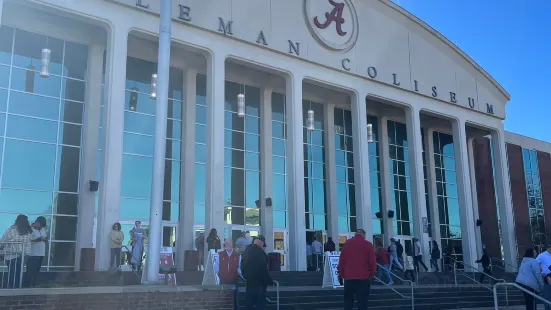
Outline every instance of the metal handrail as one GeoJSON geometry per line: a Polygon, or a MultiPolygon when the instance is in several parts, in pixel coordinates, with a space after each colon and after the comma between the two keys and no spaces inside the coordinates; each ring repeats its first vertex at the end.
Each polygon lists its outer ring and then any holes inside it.
{"type": "Polygon", "coordinates": [[[491,260],[495,262],[498,262],[504,265],[505,267],[501,267],[501,266],[492,264],[492,266],[496,266],[501,269],[507,272],[506,268],[507,266],[512,268],[513,270],[517,270],[514,272],[518,272],[518,266],[514,266],[510,264],[505,262],[505,260],[496,258],[492,258],[491,260]]]}
{"type": "Polygon", "coordinates": [[[411,280],[404,279],[394,273],[390,270],[377,263],[377,266],[386,270],[393,276],[397,278],[399,280],[405,283],[409,283],[410,284],[411,292],[411,296],[407,296],[397,291],[396,289],[385,283],[380,279],[376,277],[374,278],[388,288],[390,289],[405,299],[410,299],[411,297],[412,303],[411,305],[413,310],[415,306],[414,297],[414,282],[410,281],[411,280]]]}
{"type": "MultiPolygon", "coordinates": [[[[279,310],[280,302],[280,285],[278,281],[274,280],[272,280],[276,287],[276,309],[279,310]]],[[[245,278],[241,275],[238,275],[239,278],[246,283],[247,282],[245,278]]],[[[266,301],[270,302],[268,303],[273,303],[273,301],[267,297],[266,296],[266,301]]]]}
{"type": "MultiPolygon", "coordinates": [[[[551,302],[536,294],[526,289],[515,283],[496,283],[493,287],[494,308],[495,310],[499,310],[499,307],[497,297],[498,297],[497,292],[497,287],[502,286],[506,287],[508,286],[512,286],[537,299],[541,302],[542,302],[548,306],[551,306],[551,302]]],[[[507,301],[507,308],[508,306],[508,299],[507,301]]]]}

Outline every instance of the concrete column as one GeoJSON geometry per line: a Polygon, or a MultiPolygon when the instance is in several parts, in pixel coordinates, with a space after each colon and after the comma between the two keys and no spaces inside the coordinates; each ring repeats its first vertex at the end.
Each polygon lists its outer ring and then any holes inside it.
{"type": "Polygon", "coordinates": [[[477,257],[475,235],[475,224],[473,218],[473,210],[471,190],[471,179],[469,170],[467,144],[465,124],[464,120],[459,119],[452,121],[452,129],[454,150],[457,181],[457,187],[459,202],[460,220],[462,236],[463,260],[466,264],[476,267],[475,261],[477,257]]]}
{"type": "Polygon", "coordinates": [[[0,26],[2,22],[3,8],[4,0],[0,0],[0,26]]]}
{"type": "Polygon", "coordinates": [[[353,148],[354,152],[354,168],[355,192],[357,224],[358,228],[363,228],[366,233],[366,239],[373,242],[373,234],[371,210],[370,184],[368,143],[367,130],[367,118],[366,101],[367,93],[360,92],[351,97],[352,113],[353,148]]]}
{"type": "Polygon", "coordinates": [[[274,242],[273,211],[273,207],[266,207],[266,198],[273,196],[272,175],[272,116],[271,118],[272,111],[271,107],[272,103],[272,89],[268,88],[261,89],[261,99],[260,110],[261,118],[260,122],[261,144],[261,154],[260,158],[261,172],[261,192],[260,196],[261,204],[260,210],[261,226],[261,233],[265,236],[267,244],[265,249],[267,253],[273,252],[274,242]]]}
{"type": "Polygon", "coordinates": [[[216,51],[216,53],[210,55],[207,61],[207,96],[206,100],[207,104],[207,129],[206,127],[207,143],[206,192],[205,203],[205,235],[208,235],[210,229],[216,228],[219,236],[222,240],[224,236],[224,207],[225,203],[224,198],[224,113],[225,91],[225,56],[222,52],[216,51]]]}
{"type": "Polygon", "coordinates": [[[392,195],[394,195],[392,188],[393,188],[392,184],[393,180],[390,174],[389,153],[388,124],[388,118],[383,116],[378,118],[379,138],[379,160],[381,183],[381,212],[383,225],[384,243],[385,247],[390,246],[390,238],[394,236],[393,219],[388,217],[388,211],[392,209],[392,195]]]}
{"type": "Polygon", "coordinates": [[[422,140],[419,109],[415,107],[410,107],[405,109],[407,133],[410,175],[411,193],[413,208],[414,237],[420,240],[424,263],[428,265],[427,263],[430,257],[429,242],[428,231],[425,231],[423,222],[426,221],[427,216],[426,211],[426,205],[422,153],[422,140]]]}
{"type": "MultiPolygon", "coordinates": [[[[496,183],[497,194],[498,196],[497,200],[500,216],[500,228],[501,228],[504,257],[505,263],[511,266],[518,266],[517,261],[517,251],[515,235],[513,211],[511,200],[509,176],[503,125],[501,122],[499,127],[491,132],[492,144],[494,159],[494,164],[496,183]]],[[[513,272],[517,270],[507,270],[513,272]]],[[[506,268],[511,269],[511,267],[506,268]]]]}
{"type": "Polygon", "coordinates": [[[293,75],[286,78],[286,108],[287,128],[288,132],[287,139],[288,185],[289,239],[289,262],[291,271],[306,271],[307,267],[305,246],[306,242],[305,208],[304,167],[303,134],[303,118],[305,117],[302,112],[302,87],[303,77],[298,75],[293,75]]]}
{"type": "Polygon", "coordinates": [[[129,29],[120,25],[116,25],[109,35],[108,40],[105,79],[104,122],[101,173],[97,227],[96,250],[96,256],[95,267],[96,271],[104,271],[109,269],[110,255],[109,240],[108,236],[113,224],[119,220],[120,209],[122,155],[124,120],[125,91],[126,73],[127,43],[129,29]]]}
{"type": "MultiPolygon", "coordinates": [[[[338,216],[337,197],[336,186],[337,182],[336,177],[336,157],[335,153],[336,149],[334,134],[334,112],[335,106],[331,103],[324,103],[324,121],[326,130],[324,135],[326,180],[326,200],[328,208],[328,214],[327,216],[328,220],[327,231],[328,237],[332,237],[333,241],[337,241],[339,237],[338,222],[338,216]]],[[[335,242],[336,247],[339,247],[339,242],[335,242]]]]}
{"type": "Polygon", "coordinates": [[[478,200],[477,195],[476,174],[474,162],[474,138],[467,138],[467,142],[468,158],[469,165],[470,181],[472,197],[473,213],[473,221],[475,224],[475,233],[476,249],[477,253],[482,253],[483,247],[480,228],[479,226],[476,226],[476,222],[479,217],[478,200]]]}
{"type": "Polygon", "coordinates": [[[80,265],[81,249],[86,248],[93,248],[93,240],[95,209],[95,193],[89,190],[89,180],[96,180],[96,168],[98,154],[99,134],[100,117],[101,109],[102,79],[103,57],[105,49],[105,45],[95,44],[89,45],[88,54],[86,78],[85,108],[85,120],[83,124],[82,153],[82,164],[79,181],[80,185],[78,208],[77,231],[77,239],[75,257],[75,270],[80,270],[80,265]]]}
{"type": "MultiPolygon", "coordinates": [[[[183,142],[181,145],[181,158],[180,197],[179,220],[177,230],[177,246],[176,265],[179,271],[184,269],[184,252],[187,250],[194,250],[194,216],[195,160],[195,139],[196,105],[196,88],[197,70],[189,67],[184,74],[184,107],[182,113],[183,124],[182,131],[183,142]]],[[[204,186],[207,184],[197,184],[197,186],[204,186]]]]}
{"type": "Polygon", "coordinates": [[[441,242],[440,224],[439,217],[439,209],[437,193],[436,176],[435,166],[434,151],[434,142],[433,138],[434,130],[430,128],[426,128],[425,135],[425,142],[426,150],[425,148],[426,163],[427,177],[430,212],[432,229],[432,236],[433,240],[437,241],[441,250],[443,250],[441,242]]]}

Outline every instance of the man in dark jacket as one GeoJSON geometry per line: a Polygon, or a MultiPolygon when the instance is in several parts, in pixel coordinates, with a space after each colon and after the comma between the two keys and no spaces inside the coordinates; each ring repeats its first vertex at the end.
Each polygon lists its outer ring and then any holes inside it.
{"type": "Polygon", "coordinates": [[[483,267],[483,271],[480,275],[479,282],[484,284],[483,280],[484,282],[485,275],[490,275],[488,276],[492,277],[491,260],[488,254],[487,253],[486,249],[483,249],[483,254],[481,258],[480,259],[475,261],[475,263],[481,263],[483,267]]]}
{"type": "Polygon", "coordinates": [[[371,280],[375,276],[377,267],[376,257],[372,243],[365,239],[365,231],[362,229],[358,229],[355,236],[347,241],[343,247],[339,260],[338,268],[339,278],[344,279],[344,310],[353,310],[355,296],[358,302],[358,309],[361,310],[367,309],[371,280]]]}
{"type": "Polygon", "coordinates": [[[255,304],[257,309],[264,309],[266,301],[266,288],[274,283],[268,271],[268,258],[263,249],[265,246],[265,236],[259,235],[245,250],[242,261],[242,272],[247,282],[246,285],[246,309],[254,309],[255,304]]]}

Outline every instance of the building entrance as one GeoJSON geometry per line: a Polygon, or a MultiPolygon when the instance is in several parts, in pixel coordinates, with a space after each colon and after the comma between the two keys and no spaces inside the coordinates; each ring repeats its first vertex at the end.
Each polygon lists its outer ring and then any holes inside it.
{"type": "Polygon", "coordinates": [[[306,232],[306,246],[305,244],[307,255],[307,270],[311,271],[322,270],[323,258],[323,249],[325,244],[327,240],[327,236],[326,231],[308,230],[306,232]],[[321,249],[315,247],[314,240],[318,241],[321,245],[321,249]]]}
{"type": "Polygon", "coordinates": [[[284,271],[288,271],[288,249],[287,251],[288,243],[288,232],[289,231],[285,230],[274,229],[274,243],[273,248],[275,253],[280,253],[281,266],[281,270],[284,271]]]}

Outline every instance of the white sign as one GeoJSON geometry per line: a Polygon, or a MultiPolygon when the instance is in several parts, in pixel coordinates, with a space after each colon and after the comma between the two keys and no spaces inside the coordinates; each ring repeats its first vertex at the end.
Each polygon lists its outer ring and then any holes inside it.
{"type": "Polygon", "coordinates": [[[218,285],[220,284],[220,280],[218,276],[214,270],[218,270],[219,262],[219,254],[217,253],[213,250],[212,249],[209,253],[209,257],[206,264],[205,269],[202,285],[218,285]]]}
{"type": "Polygon", "coordinates": [[[324,261],[324,274],[323,279],[322,288],[331,287],[335,288],[344,287],[339,283],[338,276],[338,272],[337,268],[339,263],[339,255],[330,254],[326,254],[324,261]]]}

